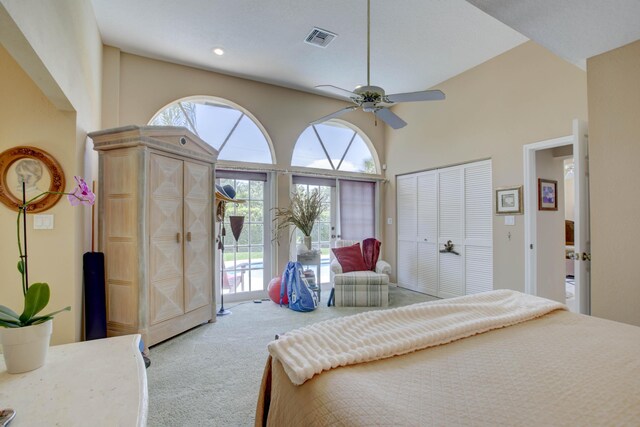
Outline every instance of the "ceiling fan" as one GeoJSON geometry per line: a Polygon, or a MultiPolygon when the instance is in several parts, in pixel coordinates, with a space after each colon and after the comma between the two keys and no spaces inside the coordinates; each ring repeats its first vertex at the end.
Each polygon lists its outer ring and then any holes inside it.
{"type": "Polygon", "coordinates": [[[367,0],[367,85],[362,85],[357,87],[352,91],[347,90],[333,85],[322,85],[316,86],[316,88],[334,93],[338,95],[348,97],[355,105],[347,107],[328,115],[314,121],[310,124],[317,124],[339,116],[345,113],[361,108],[365,112],[372,112],[378,118],[394,129],[400,129],[408,124],[388,108],[391,106],[382,104],[393,104],[401,102],[429,101],[444,100],[446,95],[441,90],[431,90],[393,94],[387,95],[382,87],[370,85],[370,0],[367,0]]]}

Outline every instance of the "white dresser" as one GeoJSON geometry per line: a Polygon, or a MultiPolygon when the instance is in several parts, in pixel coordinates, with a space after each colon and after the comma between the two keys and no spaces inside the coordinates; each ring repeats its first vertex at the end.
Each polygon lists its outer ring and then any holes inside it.
{"type": "Polygon", "coordinates": [[[140,335],[137,334],[50,347],[45,365],[36,370],[20,374],[8,374],[2,358],[0,356],[0,409],[12,408],[17,412],[10,427],[31,426],[145,426],[147,420],[148,398],[146,371],[139,347],[140,335]]]}

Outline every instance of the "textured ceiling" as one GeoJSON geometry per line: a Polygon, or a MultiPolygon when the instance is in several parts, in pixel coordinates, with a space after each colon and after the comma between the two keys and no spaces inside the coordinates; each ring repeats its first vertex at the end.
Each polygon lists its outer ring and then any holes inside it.
{"type": "Polygon", "coordinates": [[[640,0],[471,0],[467,1],[503,22],[568,61],[585,68],[587,58],[591,57],[640,39],[640,0]]]}
{"type": "MultiPolygon", "coordinates": [[[[328,84],[351,89],[366,82],[366,0],[326,0],[322,1],[294,0],[92,0],[98,24],[104,43],[128,52],[289,87],[310,91],[317,85],[328,84]],[[302,41],[314,26],[337,33],[338,37],[325,49],[306,44],[302,41]],[[226,54],[220,57],[211,54],[213,47],[224,47],[226,54]]],[[[525,37],[463,0],[403,0],[395,1],[371,0],[371,84],[382,86],[389,93],[423,90],[454,76],[526,41],[525,37]]]]}

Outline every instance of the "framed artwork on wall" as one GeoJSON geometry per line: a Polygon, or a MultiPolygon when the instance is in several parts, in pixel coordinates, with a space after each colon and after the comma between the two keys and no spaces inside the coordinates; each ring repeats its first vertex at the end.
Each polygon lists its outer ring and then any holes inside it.
{"type": "Polygon", "coordinates": [[[523,212],[522,186],[516,186],[514,187],[504,187],[496,189],[496,215],[507,215],[522,214],[523,212]]]}
{"type": "Polygon", "coordinates": [[[538,209],[542,211],[558,211],[557,202],[557,181],[553,180],[542,179],[538,179],[538,209]]]}
{"type": "MultiPolygon", "coordinates": [[[[27,202],[45,191],[58,192],[63,192],[65,188],[65,177],[61,166],[52,156],[40,148],[28,146],[17,146],[0,153],[0,201],[8,207],[17,211],[22,202],[22,184],[25,183],[25,195],[27,202]]],[[[31,204],[28,209],[31,214],[47,210],[54,206],[62,196],[61,194],[48,194],[41,197],[31,204]]]]}

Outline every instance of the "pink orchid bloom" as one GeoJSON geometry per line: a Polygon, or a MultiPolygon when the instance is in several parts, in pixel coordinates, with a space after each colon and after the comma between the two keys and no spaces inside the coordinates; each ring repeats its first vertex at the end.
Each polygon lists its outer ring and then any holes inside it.
{"type": "Polygon", "coordinates": [[[78,185],[73,192],[68,195],[68,200],[72,206],[76,206],[81,204],[86,205],[93,205],[95,202],[95,194],[91,190],[86,183],[82,177],[74,176],[75,179],[78,185]]]}

